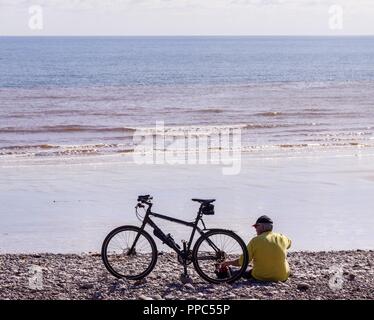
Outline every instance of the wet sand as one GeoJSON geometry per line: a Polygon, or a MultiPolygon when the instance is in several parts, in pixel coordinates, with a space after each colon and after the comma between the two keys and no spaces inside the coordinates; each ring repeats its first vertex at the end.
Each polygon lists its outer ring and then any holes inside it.
{"type": "MultiPolygon", "coordinates": [[[[247,242],[255,233],[251,225],[262,214],[268,214],[275,223],[274,230],[286,234],[293,242],[292,250],[330,251],[335,250],[373,249],[374,235],[370,226],[374,225],[373,181],[366,179],[374,173],[374,156],[356,148],[355,154],[340,154],[335,151],[329,154],[313,153],[307,154],[259,155],[243,155],[240,174],[231,176],[221,174],[223,165],[139,165],[124,161],[125,157],[93,158],[89,157],[57,163],[47,161],[11,166],[0,164],[0,253],[35,253],[39,252],[66,253],[97,252],[100,248],[103,240],[110,230],[124,224],[139,225],[134,210],[138,194],[152,194],[154,198],[154,211],[189,221],[195,218],[198,207],[190,198],[215,198],[215,215],[204,217],[208,228],[226,228],[234,230],[247,242]]],[[[158,220],[159,225],[168,233],[172,233],[176,241],[189,238],[190,229],[158,220]]],[[[166,250],[160,245],[159,250],[166,250]]]]}

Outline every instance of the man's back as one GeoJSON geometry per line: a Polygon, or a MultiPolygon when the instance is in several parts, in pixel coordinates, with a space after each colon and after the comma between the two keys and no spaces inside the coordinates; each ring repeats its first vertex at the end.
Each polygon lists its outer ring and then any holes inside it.
{"type": "Polygon", "coordinates": [[[285,236],[281,234],[269,231],[261,234],[253,238],[249,243],[247,247],[250,261],[253,259],[253,266],[252,275],[255,279],[269,281],[286,281],[289,275],[289,266],[287,260],[287,250],[291,245],[291,241],[285,236]]]}

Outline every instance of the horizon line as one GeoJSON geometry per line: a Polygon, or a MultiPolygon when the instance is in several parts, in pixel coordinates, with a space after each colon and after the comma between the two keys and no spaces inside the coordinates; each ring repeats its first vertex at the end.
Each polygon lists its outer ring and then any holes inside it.
{"type": "Polygon", "coordinates": [[[175,34],[177,35],[163,34],[156,35],[148,34],[119,35],[105,34],[89,35],[85,34],[75,35],[59,35],[53,34],[47,35],[39,34],[41,35],[31,34],[0,35],[0,37],[370,37],[374,36],[374,32],[373,34],[337,34],[333,35],[319,34],[263,34],[265,35],[257,34],[242,34],[244,35],[236,34],[175,34]]]}

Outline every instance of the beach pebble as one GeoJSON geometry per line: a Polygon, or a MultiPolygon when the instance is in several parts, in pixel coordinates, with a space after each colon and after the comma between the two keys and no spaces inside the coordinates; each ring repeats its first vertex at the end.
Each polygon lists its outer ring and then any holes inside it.
{"type": "Polygon", "coordinates": [[[353,251],[322,253],[289,252],[289,261],[296,275],[285,282],[267,282],[239,279],[233,284],[211,284],[201,279],[197,273],[190,269],[190,279],[193,283],[182,284],[179,280],[181,270],[174,253],[164,253],[154,271],[155,277],[147,277],[147,280],[136,281],[124,279],[116,279],[110,275],[103,265],[100,257],[89,255],[59,254],[41,254],[37,261],[40,268],[51,270],[43,273],[43,290],[33,290],[27,289],[28,282],[28,265],[35,264],[35,258],[31,255],[0,255],[0,300],[11,299],[57,299],[61,300],[72,299],[82,300],[87,299],[129,300],[148,299],[158,300],[203,299],[223,300],[228,299],[306,299],[373,299],[374,269],[363,270],[367,267],[368,261],[374,261],[374,253],[367,251],[360,253],[353,251]],[[332,275],[330,269],[330,265],[344,265],[344,285],[343,290],[331,290],[328,284],[332,275]],[[295,261],[301,260],[306,257],[305,261],[313,261],[313,268],[301,263],[299,267],[295,267],[295,261]],[[165,267],[167,256],[170,261],[170,269],[165,267]],[[352,265],[358,265],[360,269],[354,269],[352,265]],[[320,261],[324,261],[325,266],[319,265],[320,261]]]}
{"type": "Polygon", "coordinates": [[[141,300],[152,300],[154,299],[145,295],[142,294],[137,297],[141,300]]]}
{"type": "Polygon", "coordinates": [[[120,286],[117,282],[117,284],[114,284],[109,287],[108,291],[111,293],[113,293],[120,288],[120,286]]]}
{"type": "Polygon", "coordinates": [[[297,285],[297,289],[303,291],[305,291],[309,289],[310,287],[310,285],[306,283],[300,283],[298,284],[297,285]]]}
{"type": "Polygon", "coordinates": [[[92,295],[92,299],[95,300],[102,300],[103,298],[103,294],[99,291],[97,291],[92,295]]]}
{"type": "Polygon", "coordinates": [[[138,280],[134,282],[134,286],[138,286],[146,284],[147,282],[146,278],[145,278],[138,280]]]}
{"type": "Polygon", "coordinates": [[[85,283],[87,284],[83,284],[79,286],[79,288],[84,290],[91,289],[95,286],[94,285],[89,283],[85,283]]]}
{"type": "Polygon", "coordinates": [[[189,290],[195,290],[195,288],[191,283],[187,283],[184,285],[184,289],[185,288],[189,290]]]}
{"type": "Polygon", "coordinates": [[[206,293],[214,293],[215,292],[215,288],[208,288],[203,291],[206,293]]]}

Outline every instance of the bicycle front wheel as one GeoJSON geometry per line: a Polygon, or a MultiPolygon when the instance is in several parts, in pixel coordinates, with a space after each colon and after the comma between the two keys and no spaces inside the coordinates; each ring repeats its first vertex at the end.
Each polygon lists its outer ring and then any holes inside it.
{"type": "Polygon", "coordinates": [[[132,280],[138,280],[143,278],[149,274],[153,269],[157,261],[157,248],[153,239],[146,231],[134,226],[122,226],[111,231],[105,239],[102,246],[102,259],[107,270],[113,275],[118,278],[126,278],[132,280]]]}
{"type": "Polygon", "coordinates": [[[193,250],[193,260],[194,266],[198,274],[205,280],[212,283],[222,283],[226,282],[231,283],[240,278],[243,273],[246,269],[248,264],[248,254],[246,246],[242,239],[238,235],[231,231],[222,229],[215,229],[203,234],[197,241],[193,250]],[[239,269],[232,272],[228,272],[225,276],[217,275],[216,270],[217,265],[227,260],[234,260],[239,259],[242,255],[243,262],[239,269]]]}

